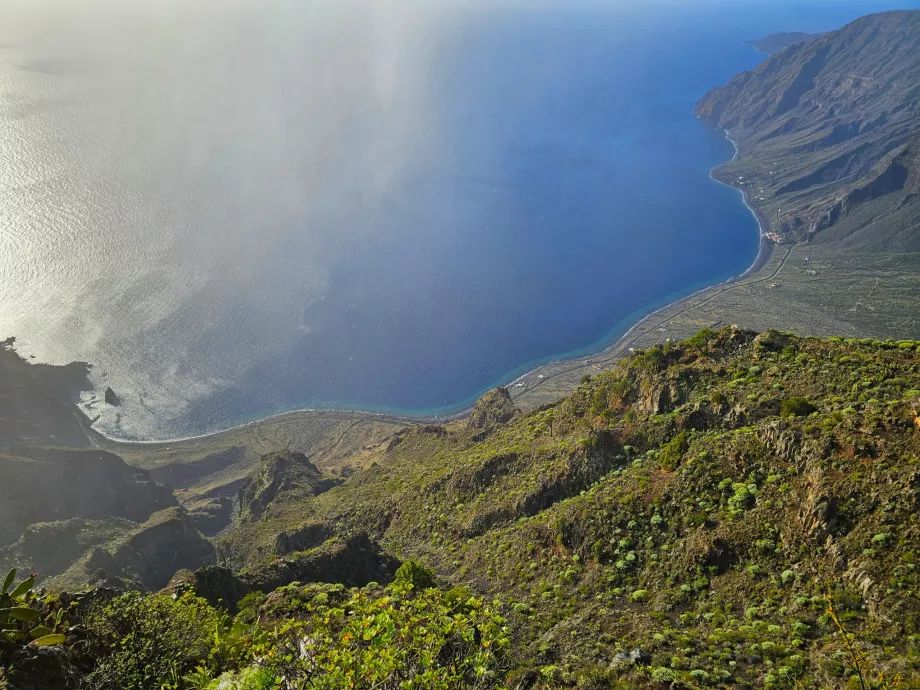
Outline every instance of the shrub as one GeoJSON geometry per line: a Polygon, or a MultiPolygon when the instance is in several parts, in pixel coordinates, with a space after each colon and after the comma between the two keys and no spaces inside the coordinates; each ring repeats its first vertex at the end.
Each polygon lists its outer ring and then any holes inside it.
{"type": "Polygon", "coordinates": [[[66,639],[64,635],[53,633],[54,621],[47,619],[35,605],[37,598],[33,592],[35,577],[34,573],[14,586],[17,573],[16,569],[11,569],[5,578],[0,589],[0,643],[12,644],[29,643],[34,646],[51,646],[64,643],[66,639]]]}
{"type": "MultiPolygon", "coordinates": [[[[93,672],[86,677],[84,684],[89,690],[115,688],[122,690],[142,690],[176,686],[183,676],[204,660],[208,660],[220,643],[222,619],[228,627],[231,621],[223,617],[204,600],[189,594],[178,597],[159,595],[146,596],[133,591],[119,596],[90,610],[85,617],[89,646],[98,662],[93,672]]],[[[210,669],[212,675],[239,664],[243,659],[224,660],[210,669]]]]}
{"type": "Polygon", "coordinates": [[[407,560],[397,569],[393,583],[405,587],[410,585],[414,590],[419,591],[436,587],[433,573],[416,560],[407,560]]]}
{"type": "Polygon", "coordinates": [[[816,411],[817,408],[806,399],[802,397],[791,397],[782,401],[781,406],[781,414],[783,417],[802,416],[807,416],[816,411]]]}
{"type": "Polygon", "coordinates": [[[707,347],[710,340],[717,336],[717,333],[708,328],[704,328],[696,333],[695,335],[687,339],[683,343],[684,346],[691,347],[699,349],[703,349],[707,347]]]}
{"type": "Polygon", "coordinates": [[[263,665],[277,677],[283,677],[290,688],[328,690],[341,688],[410,687],[439,689],[486,688],[499,687],[503,679],[505,652],[509,643],[503,619],[495,608],[476,598],[469,599],[461,611],[436,588],[417,592],[395,584],[381,596],[374,596],[367,590],[358,590],[340,607],[284,623],[256,653],[263,665]]]}
{"type": "Polygon", "coordinates": [[[684,455],[690,447],[689,434],[685,429],[670,440],[662,449],[659,457],[659,461],[661,468],[672,472],[677,468],[684,455]]]}

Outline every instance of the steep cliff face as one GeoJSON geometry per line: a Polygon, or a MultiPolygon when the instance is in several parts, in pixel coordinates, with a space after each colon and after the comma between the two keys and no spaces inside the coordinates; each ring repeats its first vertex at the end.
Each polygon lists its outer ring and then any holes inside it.
{"type": "Polygon", "coordinates": [[[103,451],[24,448],[16,448],[0,456],[0,521],[0,544],[8,544],[16,540],[27,526],[35,523],[59,521],[77,517],[90,519],[123,518],[136,522],[144,522],[156,511],[176,505],[176,499],[168,488],[153,481],[147,471],[128,466],[119,456],[103,451]]]}
{"type": "MultiPolygon", "coordinates": [[[[915,246],[904,246],[903,226],[917,224],[917,198],[909,192],[907,180],[916,169],[916,138],[920,131],[920,11],[897,11],[868,16],[809,42],[794,45],[702,97],[696,108],[696,115],[727,131],[739,147],[739,159],[716,170],[717,178],[743,188],[775,231],[792,240],[809,239],[874,201],[872,219],[877,221],[880,214],[891,218],[882,228],[876,223],[873,237],[865,243],[865,247],[915,251],[915,246]],[[897,239],[877,236],[879,232],[897,235],[897,239]]],[[[854,222],[851,232],[859,229],[861,222],[854,222]]]]}

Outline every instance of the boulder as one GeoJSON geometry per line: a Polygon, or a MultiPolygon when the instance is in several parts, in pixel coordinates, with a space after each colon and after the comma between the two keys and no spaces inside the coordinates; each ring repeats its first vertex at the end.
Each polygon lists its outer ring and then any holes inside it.
{"type": "Polygon", "coordinates": [[[231,613],[236,613],[238,603],[250,590],[248,586],[228,568],[217,566],[206,566],[194,572],[180,571],[174,576],[164,591],[168,593],[181,594],[187,592],[191,592],[207,601],[214,607],[223,607],[231,613]]]}
{"type": "Polygon", "coordinates": [[[79,688],[82,675],[70,659],[63,647],[34,647],[26,646],[14,652],[6,674],[6,683],[3,687],[7,690],[75,690],[79,688]]]}

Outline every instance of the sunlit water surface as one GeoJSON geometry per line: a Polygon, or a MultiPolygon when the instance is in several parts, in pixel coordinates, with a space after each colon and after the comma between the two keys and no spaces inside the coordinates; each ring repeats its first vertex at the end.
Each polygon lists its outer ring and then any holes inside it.
{"type": "Polygon", "coordinates": [[[120,407],[88,402],[99,429],[112,436],[147,439],[194,435],[299,407],[344,407],[426,414],[458,409],[489,387],[542,360],[602,346],[652,305],[744,271],[758,253],[758,228],[736,192],[710,181],[708,170],[731,156],[731,145],[691,115],[697,97],[763,58],[740,41],[780,30],[826,30],[883,5],[879,3],[519,3],[202,3],[120,3],[121,9],[0,10],[0,173],[0,336],[17,335],[22,352],[50,362],[89,361],[98,387],[112,386],[122,399],[120,407]]]}

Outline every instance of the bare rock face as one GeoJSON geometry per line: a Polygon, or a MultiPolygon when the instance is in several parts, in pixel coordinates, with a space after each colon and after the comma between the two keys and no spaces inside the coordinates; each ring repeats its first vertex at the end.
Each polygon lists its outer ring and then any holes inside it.
{"type": "Polygon", "coordinates": [[[497,425],[506,423],[519,413],[519,409],[515,406],[510,394],[506,388],[499,387],[491,390],[484,394],[475,404],[468,421],[468,428],[487,430],[497,425]]]}
{"type": "Polygon", "coordinates": [[[240,503],[240,512],[245,519],[258,519],[266,510],[271,503],[285,493],[296,493],[303,496],[314,496],[325,492],[337,485],[340,481],[325,476],[304,454],[290,451],[269,453],[262,458],[260,466],[239,493],[240,503]]]}

